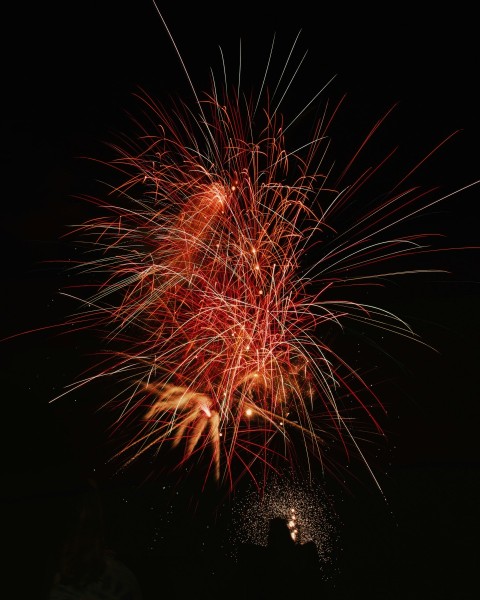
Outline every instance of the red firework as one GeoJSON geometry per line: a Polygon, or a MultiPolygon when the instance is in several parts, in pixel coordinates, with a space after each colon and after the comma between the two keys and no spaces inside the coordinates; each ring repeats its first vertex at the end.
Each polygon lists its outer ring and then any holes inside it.
{"type": "Polygon", "coordinates": [[[323,462],[324,449],[333,439],[342,442],[347,453],[352,445],[363,458],[350,416],[352,398],[379,434],[383,433],[371,406],[382,406],[362,377],[329,346],[327,332],[352,320],[417,340],[407,323],[383,308],[349,299],[346,289],[375,284],[385,277],[414,272],[383,266],[428,249],[428,239],[423,233],[398,235],[399,224],[444,199],[405,185],[406,177],[378,202],[340,231],[332,225],[336,216],[348,211],[360,189],[390,157],[346,184],[351,166],[383,119],[377,122],[339,178],[333,178],[327,156],[329,129],[339,106],[324,109],[313,136],[297,149],[287,149],[286,136],[296,117],[287,124],[272,101],[248,100],[235,89],[220,89],[214,80],[211,93],[191,106],[181,103],[165,110],[146,94],[142,96],[156,129],[146,127],[119,152],[113,166],[125,175],[124,183],[112,191],[113,202],[94,199],[106,214],[87,222],[79,228],[98,255],[82,265],[86,272],[101,274],[101,284],[85,301],[86,310],[73,319],[78,326],[101,328],[120,345],[96,374],[72,385],[71,390],[99,377],[114,376],[128,381],[115,405],[120,409],[117,427],[139,426],[117,455],[126,465],[145,454],[158,451],[165,444],[183,447],[183,461],[206,456],[213,478],[234,482],[234,465],[253,475],[259,464],[264,471],[283,460],[298,467],[299,445],[309,457],[323,462]]]}

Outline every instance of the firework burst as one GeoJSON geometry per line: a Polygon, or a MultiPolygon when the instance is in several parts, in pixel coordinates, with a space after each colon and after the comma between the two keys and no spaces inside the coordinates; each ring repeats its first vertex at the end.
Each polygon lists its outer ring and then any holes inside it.
{"type": "Polygon", "coordinates": [[[287,77],[295,42],[273,93],[263,84],[258,95],[249,97],[236,86],[221,85],[212,77],[211,92],[200,98],[194,88],[194,102],[161,107],[147,93],[138,94],[149,115],[148,123],[140,126],[139,135],[114,148],[118,155],[113,164],[124,180],[105,199],[88,198],[102,208],[102,215],[75,228],[96,255],[78,267],[100,281],[82,300],[85,307],[68,322],[78,327],[100,329],[115,348],[94,374],[72,384],[66,394],[100,377],[113,377],[122,382],[122,392],[104,404],[116,410],[115,428],[135,431],[115,456],[125,465],[147,454],[156,455],[165,445],[183,448],[181,463],[205,461],[213,478],[234,484],[239,473],[264,474],[283,461],[298,469],[302,458],[324,464],[324,449],[339,443],[348,454],[352,448],[365,460],[357,438],[351,400],[372,426],[372,432],[383,435],[376,415],[383,407],[361,375],[329,345],[329,332],[352,321],[417,340],[409,325],[390,311],[354,298],[360,286],[377,285],[386,278],[421,271],[398,268],[399,260],[429,250],[430,238],[422,233],[397,233],[406,220],[444,199],[406,184],[411,171],[376,201],[341,228],[342,221],[359,192],[391,156],[349,180],[352,166],[383,119],[374,125],[349,164],[335,177],[329,157],[329,130],[339,107],[322,100],[325,86],[291,120],[285,121],[280,109],[295,76],[287,77]],[[311,137],[293,149],[288,146],[288,135],[297,119],[314,103],[318,103],[321,116],[311,137]]]}

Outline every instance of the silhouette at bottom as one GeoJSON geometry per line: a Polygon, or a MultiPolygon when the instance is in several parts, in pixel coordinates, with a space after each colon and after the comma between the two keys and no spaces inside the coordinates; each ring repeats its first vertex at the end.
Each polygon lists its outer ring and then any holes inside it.
{"type": "Polygon", "coordinates": [[[320,563],[317,547],[313,541],[302,544],[296,543],[292,537],[287,520],[277,517],[270,520],[267,547],[248,543],[240,545],[238,567],[239,565],[238,581],[243,582],[240,598],[251,598],[267,600],[301,597],[305,594],[315,592],[315,597],[321,598],[322,581],[320,563]]]}

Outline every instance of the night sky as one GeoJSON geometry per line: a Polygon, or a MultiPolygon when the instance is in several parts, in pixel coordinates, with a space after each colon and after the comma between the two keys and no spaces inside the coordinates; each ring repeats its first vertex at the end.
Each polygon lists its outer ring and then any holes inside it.
{"type": "MultiPolygon", "coordinates": [[[[80,247],[63,237],[71,227],[91,217],[92,207],[78,196],[103,194],[112,172],[100,162],[112,156],[107,144],[133,131],[131,117],[141,108],[134,95],[140,88],[164,102],[180,98],[193,103],[191,88],[168,34],[150,1],[124,2],[87,2],[50,4],[46,7],[22,3],[8,10],[3,20],[12,37],[2,39],[2,280],[2,361],[4,450],[2,468],[7,484],[4,516],[15,510],[14,537],[21,536],[20,554],[49,498],[58,488],[62,474],[78,472],[95,476],[104,488],[115,541],[144,584],[146,599],[168,588],[171,597],[188,597],[198,589],[191,582],[173,596],[175,577],[181,578],[186,564],[222,597],[231,584],[226,574],[231,565],[225,554],[244,534],[231,535],[231,516],[222,496],[209,489],[201,496],[197,478],[157,477],[144,484],[151,466],[143,464],[118,477],[106,463],[113,447],[106,433],[110,415],[96,410],[111,390],[101,384],[48,404],[92,362],[98,341],[92,331],[66,335],[57,326],[76,306],[58,293],[74,278],[63,262],[80,258],[80,247]],[[197,496],[197,514],[192,508],[191,496],[197,496]]],[[[380,300],[407,321],[433,349],[387,336],[373,340],[382,349],[358,354],[356,340],[340,339],[338,348],[353,365],[369,372],[389,412],[381,421],[388,439],[372,444],[368,456],[383,493],[359,461],[338,468],[338,479],[326,476],[325,493],[333,499],[332,513],[336,531],[324,597],[473,599],[478,569],[479,441],[478,369],[480,334],[480,250],[457,250],[432,254],[425,259],[448,273],[397,280],[388,286],[380,300]]],[[[220,46],[234,76],[240,37],[244,51],[243,76],[246,87],[259,87],[274,34],[276,55],[286,57],[299,31],[298,57],[309,51],[284,106],[288,111],[299,97],[308,100],[335,75],[325,94],[334,101],[347,94],[331,136],[339,162],[345,162],[378,118],[399,103],[374,139],[372,161],[398,145],[395,165],[377,180],[379,188],[405,173],[451,133],[460,131],[415,173],[412,182],[448,194],[479,179],[478,52],[473,13],[454,5],[422,17],[414,8],[326,7],[312,11],[309,2],[297,2],[285,9],[271,2],[213,5],[167,3],[162,12],[197,91],[210,88],[210,69],[220,72],[220,46]]],[[[434,207],[419,227],[445,235],[438,247],[480,246],[477,223],[479,184],[434,207]]],[[[315,115],[307,111],[295,134],[299,140],[315,115]]],[[[28,551],[29,557],[41,547],[40,532],[28,551]]]]}

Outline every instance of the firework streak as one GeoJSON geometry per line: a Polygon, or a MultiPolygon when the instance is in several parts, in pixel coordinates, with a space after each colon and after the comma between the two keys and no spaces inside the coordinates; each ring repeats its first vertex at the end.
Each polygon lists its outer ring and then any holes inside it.
{"type": "Polygon", "coordinates": [[[381,436],[381,426],[374,415],[381,404],[363,379],[328,343],[328,333],[350,321],[417,339],[407,323],[387,310],[361,301],[362,286],[380,285],[385,278],[421,271],[398,268],[398,260],[429,250],[429,238],[421,233],[397,234],[404,221],[444,199],[405,184],[410,173],[359,215],[358,210],[343,230],[337,226],[365,185],[388,158],[348,180],[352,166],[383,119],[376,123],[339,177],[333,177],[327,158],[329,128],[340,104],[330,108],[327,101],[313,135],[296,149],[288,149],[287,132],[299,115],[285,124],[277,101],[263,89],[256,100],[214,81],[211,92],[189,106],[181,102],[166,110],[146,94],[139,95],[156,126],[146,126],[119,151],[113,166],[125,175],[124,183],[114,189],[106,200],[93,199],[105,214],[76,227],[96,256],[79,267],[100,281],[70,325],[101,329],[117,347],[94,375],[72,384],[69,392],[94,379],[111,376],[125,382],[122,393],[107,404],[117,409],[116,427],[136,426],[135,432],[115,456],[125,464],[173,445],[183,449],[181,464],[202,460],[215,480],[233,481],[234,464],[244,473],[266,472],[283,460],[297,467],[301,456],[323,463],[324,449],[335,442],[362,455],[349,414],[353,402],[381,436]]]}

